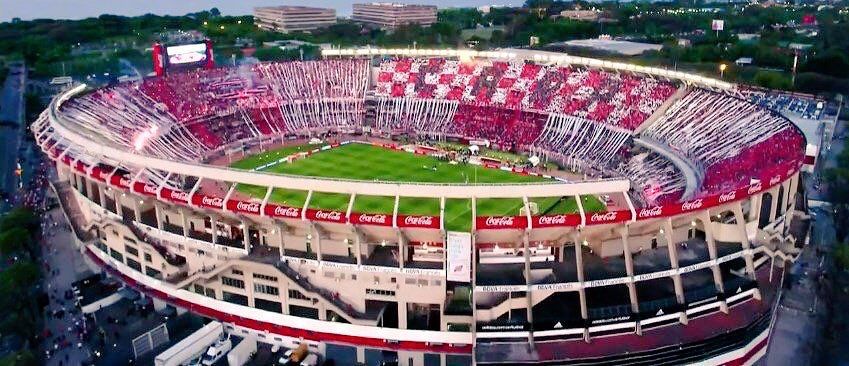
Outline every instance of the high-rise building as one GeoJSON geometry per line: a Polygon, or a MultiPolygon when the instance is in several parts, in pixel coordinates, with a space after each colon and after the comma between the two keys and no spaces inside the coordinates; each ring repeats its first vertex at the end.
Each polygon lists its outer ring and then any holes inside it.
{"type": "Polygon", "coordinates": [[[297,31],[311,31],[320,28],[332,25],[336,23],[336,9],[299,6],[271,6],[269,7],[258,7],[254,8],[254,18],[257,25],[262,28],[279,32],[286,33],[297,31]]]}
{"type": "Polygon", "coordinates": [[[417,5],[393,3],[358,3],[353,5],[353,20],[382,28],[392,29],[405,24],[417,24],[423,26],[429,26],[437,21],[437,7],[430,5],[417,5]]]}

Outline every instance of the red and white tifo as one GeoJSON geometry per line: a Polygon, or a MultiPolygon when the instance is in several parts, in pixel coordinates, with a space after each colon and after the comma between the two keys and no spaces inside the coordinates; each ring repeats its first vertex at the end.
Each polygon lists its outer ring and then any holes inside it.
{"type": "Polygon", "coordinates": [[[804,245],[809,224],[799,187],[812,162],[805,134],[785,116],[746,100],[741,86],[685,73],[543,52],[496,52],[367,49],[327,51],[320,61],[262,63],[244,67],[189,70],[93,90],[81,84],[57,96],[30,129],[44,153],[54,162],[59,178],[53,185],[89,264],[153,299],[157,307],[168,305],[225,323],[232,330],[256,334],[260,341],[290,347],[303,343],[337,364],[395,361],[403,365],[539,364],[750,365],[766,354],[772,316],[785,271],[804,245]],[[435,141],[446,141],[523,154],[544,164],[507,162],[473,155],[468,163],[519,174],[544,176],[546,181],[516,184],[447,184],[371,181],[272,174],[265,169],[354,143],[444,158],[449,155],[435,141]],[[312,144],[312,150],[273,159],[251,171],[227,167],[231,162],[283,147],[312,144]],[[358,202],[370,196],[384,196],[395,205],[384,212],[358,212],[358,202]],[[347,207],[320,207],[313,198],[324,193],[349,196],[347,207]],[[515,212],[492,212],[486,200],[516,201],[515,212]],[[280,190],[304,192],[304,203],[274,200],[280,190]],[[431,202],[439,211],[407,211],[411,200],[431,202]],[[445,208],[458,200],[468,202],[465,217],[445,208]],[[554,200],[567,209],[537,205],[554,200]]]}

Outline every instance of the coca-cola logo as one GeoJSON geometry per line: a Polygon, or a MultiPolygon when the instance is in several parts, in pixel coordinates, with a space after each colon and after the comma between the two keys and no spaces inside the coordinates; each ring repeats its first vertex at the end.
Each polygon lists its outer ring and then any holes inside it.
{"type": "Polygon", "coordinates": [[[406,216],[403,223],[407,226],[411,226],[428,227],[433,226],[433,222],[434,218],[431,216],[406,216]]]}
{"type": "MultiPolygon", "coordinates": [[[[171,191],[170,194],[170,198],[175,200],[182,201],[187,201],[188,194],[186,192],[180,191],[171,191]]],[[[144,187],[147,189],[148,185],[144,187]]]]}
{"type": "Polygon", "coordinates": [[[514,217],[503,216],[505,217],[488,217],[485,221],[486,226],[493,227],[512,227],[514,224],[514,217]]]}
{"type": "Polygon", "coordinates": [[[639,212],[638,216],[641,218],[649,218],[661,216],[663,212],[662,211],[662,207],[660,206],[655,206],[655,207],[643,209],[639,212]]]}
{"type": "Polygon", "coordinates": [[[719,202],[722,203],[728,202],[736,199],[736,189],[735,191],[731,191],[720,195],[719,198],[719,202]]]}
{"type": "Polygon", "coordinates": [[[776,184],[781,181],[781,176],[777,175],[770,179],[769,184],[771,186],[776,184]]]}
{"type": "Polygon", "coordinates": [[[236,210],[244,212],[257,213],[259,212],[260,204],[255,202],[247,202],[239,201],[236,205],[236,210]]]}
{"type": "Polygon", "coordinates": [[[590,221],[593,222],[611,222],[616,220],[618,215],[617,211],[608,211],[610,212],[602,213],[595,213],[590,217],[590,221]]]}
{"type": "Polygon", "coordinates": [[[749,186],[751,187],[748,188],[748,194],[752,194],[758,192],[762,189],[762,183],[759,181],[749,186]]]}
{"type": "MultiPolygon", "coordinates": [[[[156,188],[152,186],[145,184],[144,186],[143,184],[142,190],[145,194],[154,195],[156,195],[156,188]]],[[[172,191],[171,193],[171,197],[174,198],[175,191],[172,191]]]]}
{"type": "Polygon", "coordinates": [[[538,219],[538,223],[541,225],[566,225],[566,215],[554,215],[552,216],[540,216],[538,219]]]}
{"type": "Polygon", "coordinates": [[[300,216],[300,214],[299,209],[292,207],[276,206],[273,213],[275,216],[290,217],[296,217],[300,216]]]}
{"type": "Polygon", "coordinates": [[[372,224],[387,224],[387,215],[379,214],[370,215],[368,214],[361,214],[359,217],[359,222],[363,223],[372,224]]]}
{"type": "Polygon", "coordinates": [[[337,211],[322,211],[320,210],[315,212],[315,218],[319,220],[332,221],[341,221],[342,217],[342,216],[341,212],[337,211]]]}
{"type": "Polygon", "coordinates": [[[101,180],[105,180],[106,178],[106,173],[103,171],[102,170],[98,170],[96,174],[96,177],[101,180]]]}
{"type": "Polygon", "coordinates": [[[223,203],[223,199],[218,197],[215,197],[203,196],[201,202],[202,204],[206,206],[221,207],[223,203]]]}
{"type": "Polygon", "coordinates": [[[125,187],[129,187],[130,184],[130,180],[126,178],[119,178],[118,183],[119,186],[125,187]]]}
{"type": "Polygon", "coordinates": [[[696,199],[698,200],[688,201],[682,203],[681,208],[682,211],[689,211],[701,208],[703,205],[703,200],[701,199],[696,199]]]}

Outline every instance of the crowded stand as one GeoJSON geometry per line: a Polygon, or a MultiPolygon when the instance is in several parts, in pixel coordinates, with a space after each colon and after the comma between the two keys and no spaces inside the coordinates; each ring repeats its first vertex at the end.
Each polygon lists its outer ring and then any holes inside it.
{"type": "Polygon", "coordinates": [[[472,105],[494,106],[518,110],[566,114],[604,123],[628,130],[635,130],[677,90],[675,84],[646,77],[590,69],[543,65],[527,62],[478,61],[470,62],[432,58],[414,59],[403,58],[384,61],[379,65],[375,92],[376,96],[384,98],[412,98],[449,100],[472,105]]]}
{"type": "Polygon", "coordinates": [[[685,190],[686,183],[683,176],[673,163],[656,153],[652,152],[643,152],[633,155],[624,161],[615,169],[633,182],[632,191],[632,197],[636,199],[640,206],[656,206],[680,201],[685,190]]]}
{"type": "Polygon", "coordinates": [[[618,153],[630,138],[630,133],[607,125],[567,115],[550,114],[544,128],[534,145],[542,151],[539,152],[553,152],[565,158],[563,163],[573,170],[594,166],[598,169],[602,169],[618,157],[618,153]]]}
{"type": "Polygon", "coordinates": [[[673,152],[694,163],[701,176],[713,175],[702,189],[706,195],[725,184],[748,183],[748,177],[756,176],[762,167],[774,166],[774,162],[800,158],[803,139],[789,121],[769,111],[735,97],[705,90],[695,89],[678,101],[643,133],[643,137],[652,139],[665,145],[673,152]],[[776,142],[785,142],[787,147],[776,142]]]}
{"type": "Polygon", "coordinates": [[[642,76],[591,69],[520,62],[488,61],[464,62],[441,58],[398,58],[378,62],[373,86],[369,84],[370,72],[368,59],[349,59],[255,64],[250,66],[189,71],[93,91],[62,105],[62,112],[71,121],[102,136],[110,142],[169,159],[201,161],[208,152],[236,142],[262,137],[332,131],[352,131],[366,127],[376,132],[415,135],[421,139],[452,137],[486,140],[498,149],[529,152],[557,162],[566,169],[604,175],[624,175],[632,180],[635,199],[642,204],[654,205],[681,200],[686,182],[678,168],[659,153],[631,151],[636,133],[694,164],[703,195],[742,185],[762,168],[796,158],[804,140],[786,119],[734,96],[696,88],[684,91],[672,103],[671,96],[679,90],[675,84],[642,76]],[[658,119],[643,125],[669,99],[671,104],[658,119]],[[371,87],[375,95],[367,106],[366,102],[371,87]]]}

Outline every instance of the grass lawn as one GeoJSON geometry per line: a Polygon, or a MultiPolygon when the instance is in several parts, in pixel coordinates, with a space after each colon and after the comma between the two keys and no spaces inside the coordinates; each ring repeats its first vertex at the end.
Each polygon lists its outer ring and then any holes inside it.
{"type": "MultiPolygon", "coordinates": [[[[452,164],[430,157],[365,144],[351,143],[297,160],[291,163],[283,163],[267,168],[266,172],[329,178],[342,178],[369,181],[399,181],[433,183],[516,183],[549,181],[545,178],[522,175],[495,169],[488,169],[473,165],[452,164]]],[[[469,199],[446,199],[446,228],[450,230],[469,231],[471,224],[471,203],[469,199]]],[[[477,201],[477,210],[479,216],[498,215],[517,215],[522,205],[521,199],[482,199],[477,201]]],[[[233,168],[250,169],[312,147],[300,145],[284,148],[256,155],[234,163],[233,168]]],[[[403,197],[399,201],[399,214],[439,215],[439,199],[403,197]]],[[[392,213],[394,205],[394,196],[357,196],[352,211],[370,213],[392,213]]],[[[541,213],[555,214],[577,212],[577,206],[573,197],[532,198],[536,202],[541,213]]],[[[348,194],[313,192],[309,207],[346,211],[350,198],[348,194]]],[[[274,189],[270,198],[271,202],[298,207],[304,206],[307,190],[274,189]]],[[[258,198],[265,197],[266,187],[239,184],[236,188],[242,192],[258,198]]],[[[594,197],[584,196],[584,208],[589,211],[604,211],[604,204],[594,197]]]]}

